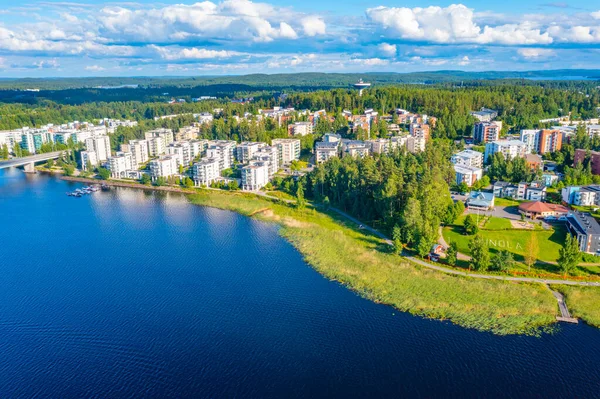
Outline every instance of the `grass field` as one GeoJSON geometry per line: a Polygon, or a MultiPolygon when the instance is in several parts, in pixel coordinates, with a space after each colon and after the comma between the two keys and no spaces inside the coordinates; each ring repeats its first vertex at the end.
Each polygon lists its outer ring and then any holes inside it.
{"type": "Polygon", "coordinates": [[[549,290],[542,285],[475,279],[449,275],[420,267],[390,253],[389,246],[380,239],[367,233],[333,213],[327,214],[308,208],[301,210],[249,194],[205,190],[189,197],[196,204],[231,210],[266,221],[278,223],[281,227],[280,234],[293,244],[303,255],[306,261],[327,278],[343,284],[366,298],[393,306],[400,310],[425,317],[449,320],[459,325],[500,334],[535,334],[554,323],[557,312],[556,302],[549,290]]]}
{"type": "MultiPolygon", "coordinates": [[[[493,221],[498,218],[492,218],[480,232],[479,234],[484,237],[488,241],[491,253],[496,253],[501,250],[506,249],[515,255],[515,259],[519,261],[523,260],[523,256],[528,242],[532,234],[536,235],[539,248],[538,255],[539,260],[552,262],[556,261],[559,255],[559,251],[566,236],[566,232],[564,228],[559,226],[552,230],[490,230],[490,222],[494,226],[503,226],[503,223],[493,221]]],[[[470,254],[469,243],[473,237],[472,235],[464,235],[463,223],[465,216],[461,216],[454,225],[445,227],[443,231],[444,238],[448,243],[453,242],[457,243],[459,251],[466,254],[470,254]]]]}
{"type": "Polygon", "coordinates": [[[494,217],[490,217],[483,227],[482,228],[486,230],[502,230],[511,229],[512,227],[510,220],[504,218],[494,217]]]}
{"type": "Polygon", "coordinates": [[[494,202],[494,206],[501,206],[505,207],[510,206],[517,206],[524,201],[513,200],[515,199],[501,198],[495,198],[494,202]]]}
{"type": "Polygon", "coordinates": [[[567,303],[572,316],[580,318],[589,324],[600,328],[600,289],[593,287],[580,287],[561,285],[552,287],[564,294],[567,303]]]}
{"type": "Polygon", "coordinates": [[[276,197],[280,199],[291,200],[295,200],[297,199],[293,196],[285,192],[281,191],[268,191],[265,193],[271,196],[276,197]]]}

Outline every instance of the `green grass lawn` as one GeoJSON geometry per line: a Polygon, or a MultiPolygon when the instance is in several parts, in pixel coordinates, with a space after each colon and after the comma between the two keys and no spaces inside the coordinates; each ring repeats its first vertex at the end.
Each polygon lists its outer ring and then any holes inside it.
{"type": "MultiPolygon", "coordinates": [[[[532,234],[536,234],[539,248],[538,255],[538,259],[544,261],[556,261],[559,255],[559,251],[566,236],[566,231],[561,225],[552,230],[490,230],[489,225],[496,226],[501,226],[506,225],[502,222],[493,220],[499,218],[491,218],[485,228],[480,230],[479,234],[483,236],[488,242],[491,253],[496,253],[501,250],[505,249],[514,254],[517,261],[522,261],[526,246],[532,234]]],[[[443,229],[443,234],[445,239],[448,243],[452,242],[456,242],[460,252],[470,255],[469,244],[473,237],[472,235],[464,235],[464,231],[463,226],[464,216],[461,216],[454,225],[448,226],[443,229]]]]}
{"type": "Polygon", "coordinates": [[[296,200],[296,197],[293,196],[285,192],[281,191],[267,191],[266,194],[275,197],[282,199],[289,200],[296,200]]]}
{"type": "Polygon", "coordinates": [[[543,285],[476,279],[450,275],[421,267],[390,253],[390,247],[381,240],[335,214],[321,212],[311,208],[300,210],[288,205],[237,192],[206,191],[189,197],[193,203],[231,210],[266,221],[278,223],[281,227],[280,234],[293,244],[303,255],[306,261],[327,278],[337,281],[369,299],[394,306],[399,310],[426,317],[449,320],[462,326],[493,332],[497,334],[536,333],[540,328],[553,324],[557,313],[556,302],[549,291],[543,285]]]}
{"type": "Polygon", "coordinates": [[[511,229],[512,227],[510,220],[504,218],[494,217],[490,217],[489,219],[482,228],[486,230],[502,230],[511,229]]]}
{"type": "Polygon", "coordinates": [[[495,198],[494,202],[494,206],[504,206],[502,207],[511,206],[518,206],[522,201],[506,198],[495,198]]]}

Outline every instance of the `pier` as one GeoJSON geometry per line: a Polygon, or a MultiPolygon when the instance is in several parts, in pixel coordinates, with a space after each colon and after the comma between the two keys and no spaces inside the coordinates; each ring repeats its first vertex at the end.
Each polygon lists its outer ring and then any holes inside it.
{"type": "Polygon", "coordinates": [[[571,317],[570,313],[564,300],[564,296],[560,293],[552,290],[553,295],[557,299],[561,315],[556,317],[557,321],[577,324],[579,319],[571,317]]]}

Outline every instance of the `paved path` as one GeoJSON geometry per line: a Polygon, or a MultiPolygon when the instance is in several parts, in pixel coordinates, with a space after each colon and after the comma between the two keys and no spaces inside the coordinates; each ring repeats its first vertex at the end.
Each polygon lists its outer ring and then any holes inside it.
{"type": "MultiPolygon", "coordinates": [[[[443,235],[443,226],[439,226],[439,236],[438,243],[443,246],[445,250],[446,249],[450,246],[449,245],[445,240],[444,236],[443,235]]],[[[469,261],[471,260],[471,257],[457,251],[457,258],[458,260],[469,261]]]]}

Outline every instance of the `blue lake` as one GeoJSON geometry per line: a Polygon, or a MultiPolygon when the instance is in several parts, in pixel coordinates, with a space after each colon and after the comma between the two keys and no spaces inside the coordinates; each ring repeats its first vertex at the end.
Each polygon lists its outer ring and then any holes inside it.
{"type": "Polygon", "coordinates": [[[25,175],[21,170],[11,169],[0,172],[0,398],[107,398],[360,397],[537,397],[541,398],[564,397],[592,398],[600,395],[600,331],[585,325],[562,325],[557,333],[539,338],[519,336],[501,337],[462,328],[446,322],[418,318],[366,300],[334,282],[326,280],[305,263],[299,253],[277,234],[277,227],[224,211],[190,205],[184,196],[118,188],[75,199],[64,194],[80,185],[41,175],[25,175]]]}

